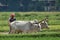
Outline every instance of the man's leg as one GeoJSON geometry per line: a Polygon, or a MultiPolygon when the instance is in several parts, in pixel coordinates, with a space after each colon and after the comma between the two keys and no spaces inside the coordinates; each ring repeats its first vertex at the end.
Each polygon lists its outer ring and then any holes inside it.
{"type": "Polygon", "coordinates": [[[9,33],[11,33],[11,26],[9,26],[10,28],[9,33]]]}

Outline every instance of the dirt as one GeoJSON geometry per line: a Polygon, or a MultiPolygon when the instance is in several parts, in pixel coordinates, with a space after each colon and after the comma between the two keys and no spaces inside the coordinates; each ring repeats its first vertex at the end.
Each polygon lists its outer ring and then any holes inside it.
{"type": "Polygon", "coordinates": [[[0,32],[0,34],[8,34],[8,32],[0,32]]]}

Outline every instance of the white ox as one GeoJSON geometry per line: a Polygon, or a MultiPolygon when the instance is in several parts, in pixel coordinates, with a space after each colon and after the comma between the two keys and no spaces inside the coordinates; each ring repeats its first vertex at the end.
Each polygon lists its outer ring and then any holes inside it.
{"type": "Polygon", "coordinates": [[[15,21],[11,23],[10,24],[13,31],[12,30],[13,34],[15,32],[26,32],[24,33],[29,32],[34,32],[41,31],[41,29],[46,28],[48,28],[49,30],[48,24],[46,20],[43,20],[39,22],[37,21],[15,21]]]}
{"type": "Polygon", "coordinates": [[[41,28],[40,24],[33,24],[36,22],[30,21],[31,22],[27,21],[15,21],[11,23],[10,24],[10,25],[12,29],[11,33],[20,32],[25,32],[23,33],[30,32],[35,32],[40,31],[40,26],[41,28]]]}
{"type": "Polygon", "coordinates": [[[43,20],[42,20],[39,22],[41,26],[41,29],[45,28],[49,29],[47,20],[45,19],[43,20]]]}

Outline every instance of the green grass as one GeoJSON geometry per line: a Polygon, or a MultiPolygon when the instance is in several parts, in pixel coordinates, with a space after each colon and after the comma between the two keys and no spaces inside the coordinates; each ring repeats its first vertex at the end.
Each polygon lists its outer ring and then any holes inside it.
{"type": "MultiPolygon", "coordinates": [[[[51,29],[43,29],[43,31],[35,33],[27,33],[29,34],[25,33],[27,34],[24,33],[20,34],[22,33],[18,34],[6,34],[0,33],[0,40],[60,40],[60,12],[15,12],[16,16],[16,19],[19,20],[31,20],[38,19],[39,21],[43,19],[47,16],[48,16],[49,21],[48,19],[49,28],[51,29]]],[[[10,14],[13,12],[0,12],[0,32],[9,32],[8,20],[10,16],[10,14]]]]}
{"type": "Polygon", "coordinates": [[[36,38],[30,37],[31,38],[25,37],[21,37],[23,38],[18,37],[14,37],[10,38],[9,36],[9,38],[5,37],[4,38],[0,38],[0,40],[60,40],[60,38],[58,37],[34,37],[36,38]]]}
{"type": "MultiPolygon", "coordinates": [[[[47,16],[48,16],[48,22],[50,29],[47,31],[52,31],[59,30],[60,32],[60,12],[14,12],[16,15],[16,19],[19,20],[25,20],[23,21],[28,20],[35,20],[35,19],[39,20],[39,21],[43,19],[47,16]]],[[[10,14],[13,12],[0,12],[0,31],[9,31],[8,20],[10,16],[10,14]]],[[[44,31],[48,29],[43,29],[44,31]]]]}
{"type": "Polygon", "coordinates": [[[56,33],[58,32],[38,32],[40,33],[35,33],[23,34],[25,33],[21,34],[0,34],[0,40],[60,40],[60,32],[56,33]]]}

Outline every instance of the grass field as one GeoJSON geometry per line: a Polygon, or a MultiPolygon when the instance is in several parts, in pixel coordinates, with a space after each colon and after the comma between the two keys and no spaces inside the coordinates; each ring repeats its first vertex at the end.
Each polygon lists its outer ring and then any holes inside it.
{"type": "Polygon", "coordinates": [[[21,34],[0,34],[0,40],[60,40],[60,32],[56,33],[58,32],[38,32],[40,33],[36,33],[24,34],[25,33],[21,34]]]}
{"type": "Polygon", "coordinates": [[[36,38],[30,37],[31,38],[27,37],[21,37],[23,38],[19,37],[11,37],[13,38],[9,37],[10,38],[5,37],[4,38],[0,38],[0,40],[60,40],[60,38],[58,37],[34,37],[36,38]]]}
{"type": "MultiPolygon", "coordinates": [[[[25,20],[23,21],[31,20],[35,20],[35,19],[39,20],[39,21],[43,19],[47,16],[48,18],[48,23],[50,27],[50,30],[60,30],[60,12],[14,12],[16,15],[16,19],[19,20],[25,20]]],[[[9,29],[8,22],[8,18],[9,20],[10,14],[13,12],[0,12],[0,29],[1,27],[0,31],[4,31],[4,30],[8,31],[9,29]]]]}
{"type": "Polygon", "coordinates": [[[32,33],[26,34],[28,33],[16,34],[0,34],[0,40],[60,40],[60,32],[39,32],[37,33],[32,33]]]}
{"type": "MultiPolygon", "coordinates": [[[[48,18],[49,29],[43,29],[43,31],[35,33],[23,34],[25,33],[21,34],[4,34],[0,33],[0,40],[60,40],[60,12],[15,12],[16,16],[17,21],[18,20],[25,20],[23,21],[31,20],[35,20],[35,19],[39,20],[39,21],[43,19],[47,16],[48,18]]],[[[10,14],[13,12],[0,12],[0,32],[8,32],[9,31],[8,20],[10,16],[10,14]]]]}

